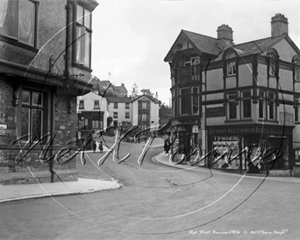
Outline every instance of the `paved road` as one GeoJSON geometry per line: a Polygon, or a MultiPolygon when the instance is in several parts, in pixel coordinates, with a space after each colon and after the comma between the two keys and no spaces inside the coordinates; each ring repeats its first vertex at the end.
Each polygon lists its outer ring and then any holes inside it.
{"type": "MultiPolygon", "coordinates": [[[[141,153],[144,143],[137,144],[121,143],[120,155],[125,156],[129,151],[132,155],[126,162],[119,164],[113,163],[111,155],[101,167],[97,168],[93,163],[97,163],[101,155],[91,153],[86,165],[78,165],[80,174],[92,178],[114,178],[119,180],[124,186],[117,190],[112,190],[89,194],[30,200],[0,204],[1,221],[0,219],[0,239],[147,239],[299,239],[299,219],[300,198],[299,183],[295,182],[266,180],[247,178],[235,175],[212,174],[207,170],[182,170],[156,164],[151,161],[152,156],[156,155],[162,149],[150,150],[141,166],[136,161],[141,153]]],[[[158,139],[154,144],[162,143],[158,139]]],[[[112,144],[112,140],[107,143],[112,144]]]]}

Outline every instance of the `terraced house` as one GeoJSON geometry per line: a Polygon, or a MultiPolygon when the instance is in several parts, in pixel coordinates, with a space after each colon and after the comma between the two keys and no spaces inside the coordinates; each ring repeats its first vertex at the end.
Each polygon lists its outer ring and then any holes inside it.
{"type": "MultiPolygon", "coordinates": [[[[223,24],[217,28],[217,38],[182,30],[164,60],[170,64],[172,85],[171,89],[172,97],[172,125],[178,129],[179,143],[189,152],[198,144],[204,153],[214,150],[217,161],[212,161],[212,167],[217,168],[235,169],[242,172],[248,168],[244,155],[232,158],[237,154],[243,151],[246,147],[253,149],[249,159],[253,159],[270,148],[278,149],[271,157],[278,156],[271,172],[274,174],[289,175],[297,172],[297,155],[300,139],[299,131],[300,127],[299,105],[300,89],[300,50],[288,35],[288,20],[283,14],[277,14],[271,18],[270,37],[238,44],[234,43],[233,32],[232,28],[223,24]]],[[[271,166],[261,163],[259,167],[252,165],[250,171],[261,172],[268,170],[271,166]]]]}
{"type": "Polygon", "coordinates": [[[0,5],[0,143],[0,182],[4,184],[25,183],[36,183],[35,177],[40,182],[52,182],[58,180],[77,180],[75,161],[71,156],[77,148],[75,144],[67,145],[67,140],[75,138],[77,121],[76,106],[76,97],[90,91],[92,86],[88,84],[91,72],[91,57],[92,13],[99,3],[93,0],[1,0],[0,5]],[[71,145],[71,151],[56,160],[53,156],[64,147],[68,149],[71,145]]]}

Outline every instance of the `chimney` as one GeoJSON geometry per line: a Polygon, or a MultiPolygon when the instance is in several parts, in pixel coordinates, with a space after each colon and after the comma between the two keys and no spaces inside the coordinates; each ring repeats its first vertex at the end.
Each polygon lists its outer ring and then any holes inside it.
{"type": "Polygon", "coordinates": [[[271,23],[271,35],[272,37],[276,37],[286,33],[287,35],[288,33],[288,20],[283,14],[277,13],[273,18],[272,16],[271,23]]]}
{"type": "Polygon", "coordinates": [[[121,82],[121,86],[124,87],[125,87],[123,82],[122,84],[121,82]]]}
{"type": "Polygon", "coordinates": [[[158,92],[156,90],[156,93],[155,98],[158,99],[158,92]]]}
{"type": "Polygon", "coordinates": [[[226,48],[233,45],[233,33],[232,28],[227,25],[223,24],[222,25],[218,27],[217,32],[217,36],[218,42],[221,48],[225,49],[226,48]]]}

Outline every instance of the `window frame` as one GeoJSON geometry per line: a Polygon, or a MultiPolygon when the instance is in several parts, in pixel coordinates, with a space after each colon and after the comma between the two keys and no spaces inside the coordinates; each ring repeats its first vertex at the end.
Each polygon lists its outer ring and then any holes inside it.
{"type": "Polygon", "coordinates": [[[94,109],[100,109],[100,101],[98,100],[94,100],[94,109]],[[97,105],[96,103],[97,101],[97,105]]]}
{"type": "Polygon", "coordinates": [[[125,118],[128,119],[130,118],[130,113],[129,112],[125,112],[125,118]]]}
{"type": "Polygon", "coordinates": [[[118,112],[113,112],[113,118],[118,118],[118,112]]]}
{"type": "Polygon", "coordinates": [[[142,102],[141,108],[144,110],[148,109],[147,108],[147,103],[146,102],[142,102]]]}
{"type": "Polygon", "coordinates": [[[277,119],[277,112],[276,97],[276,93],[272,92],[268,92],[268,105],[267,109],[268,113],[268,120],[272,121],[276,121],[277,119]],[[271,113],[272,113],[274,117],[272,118],[270,117],[271,113]],[[275,96],[273,97],[275,98],[271,98],[271,95],[275,96]],[[273,109],[272,107],[273,105],[273,109]]]}
{"type": "Polygon", "coordinates": [[[147,114],[141,114],[141,121],[147,121],[147,114]]]}
{"type": "Polygon", "coordinates": [[[241,108],[242,112],[241,110],[242,119],[251,119],[252,117],[252,105],[251,94],[251,90],[246,90],[248,91],[243,91],[241,92],[242,98],[241,106],[242,110],[241,108]],[[250,111],[247,112],[250,113],[250,116],[245,116],[245,110],[246,112],[245,108],[246,110],[245,104],[247,104],[247,102],[250,106],[250,111]],[[249,92],[249,96],[245,96],[246,92],[248,94],[249,92]]]}
{"type": "Polygon", "coordinates": [[[237,120],[238,118],[238,106],[237,108],[238,102],[238,92],[230,92],[228,93],[227,94],[227,120],[237,120]],[[231,106],[234,105],[235,105],[235,118],[231,118],[231,106]],[[230,95],[235,95],[235,97],[231,98],[230,95]]]}
{"type": "Polygon", "coordinates": [[[84,100],[79,100],[79,109],[85,109],[84,106],[84,100]]]}
{"type": "Polygon", "coordinates": [[[258,119],[265,120],[266,118],[266,100],[265,96],[266,92],[264,91],[259,91],[258,107],[258,119]],[[262,118],[260,114],[260,113],[262,113],[262,118]]]}
{"type": "Polygon", "coordinates": [[[294,96],[294,119],[295,123],[296,123],[300,122],[300,115],[299,117],[300,111],[299,112],[300,108],[299,110],[300,107],[300,96],[294,96]]]}
{"type": "Polygon", "coordinates": [[[199,115],[200,104],[198,103],[200,102],[199,95],[199,87],[192,87],[191,106],[192,109],[191,110],[192,115],[199,115]],[[194,103],[196,99],[197,101],[197,112],[194,112],[194,103]],[[198,90],[196,91],[198,92],[194,93],[194,89],[198,90]]]}
{"type": "MultiPolygon", "coordinates": [[[[74,2],[73,13],[73,39],[74,45],[73,43],[72,58],[72,62],[73,66],[84,69],[91,72],[91,65],[92,45],[92,32],[93,34],[92,27],[92,12],[80,3],[78,3],[74,2]],[[78,37],[78,28],[81,28],[85,30],[85,34],[88,33],[89,35],[89,41],[88,46],[89,50],[88,54],[88,64],[83,63],[77,60],[78,43],[80,42],[79,40],[84,38],[82,37],[78,37]],[[80,23],[77,16],[78,12],[77,10],[79,5],[83,10],[83,21],[84,22],[80,23]],[[85,11],[89,11],[89,18],[90,22],[89,27],[86,26],[85,21],[86,18],[85,11]]],[[[84,58],[86,58],[87,57],[86,53],[87,54],[85,50],[84,51],[84,58]]],[[[84,43],[84,48],[86,48],[86,46],[84,43]]]]}
{"type": "Polygon", "coordinates": [[[191,112],[190,106],[191,102],[190,93],[190,88],[182,88],[180,89],[179,102],[179,111],[180,115],[189,115],[191,112]],[[182,91],[184,91],[187,90],[188,92],[188,94],[184,95],[182,95],[182,91]],[[182,110],[184,109],[185,111],[183,112],[182,110]],[[183,101],[184,99],[184,103],[183,105],[183,101]],[[188,112],[185,112],[186,111],[188,112]]]}
{"type": "Polygon", "coordinates": [[[20,36],[19,29],[20,19],[19,11],[18,12],[16,28],[17,28],[16,32],[17,30],[16,36],[11,35],[3,33],[4,32],[0,33],[0,39],[11,44],[22,47],[31,50],[38,52],[37,48],[38,28],[38,8],[39,2],[35,0],[13,0],[18,3],[18,11],[20,7],[19,2],[22,1],[26,1],[32,3],[33,5],[34,19],[32,20],[33,24],[32,37],[32,44],[21,40],[20,39],[19,34],[20,36]]]}
{"type": "Polygon", "coordinates": [[[129,103],[125,103],[125,109],[129,109],[130,107],[129,103]]]}
{"type": "Polygon", "coordinates": [[[300,56],[299,58],[296,54],[296,56],[294,56],[292,60],[293,68],[293,80],[296,82],[300,82],[300,56]]]}
{"type": "Polygon", "coordinates": [[[114,102],[114,107],[112,108],[117,109],[118,109],[118,103],[116,102],[114,102]]]}

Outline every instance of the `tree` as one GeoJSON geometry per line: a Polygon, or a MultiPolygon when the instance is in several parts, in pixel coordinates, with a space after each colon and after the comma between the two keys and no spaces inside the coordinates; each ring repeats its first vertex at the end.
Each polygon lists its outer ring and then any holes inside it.
{"type": "Polygon", "coordinates": [[[171,118],[172,117],[171,112],[171,108],[167,105],[164,103],[163,102],[160,106],[159,111],[159,124],[162,125],[166,124],[171,118]]]}
{"type": "Polygon", "coordinates": [[[139,94],[139,90],[137,85],[135,82],[132,86],[131,95],[134,96],[138,95],[139,94]]]}
{"type": "Polygon", "coordinates": [[[150,89],[142,89],[141,92],[145,95],[153,97],[154,94],[152,93],[150,89]]]}

